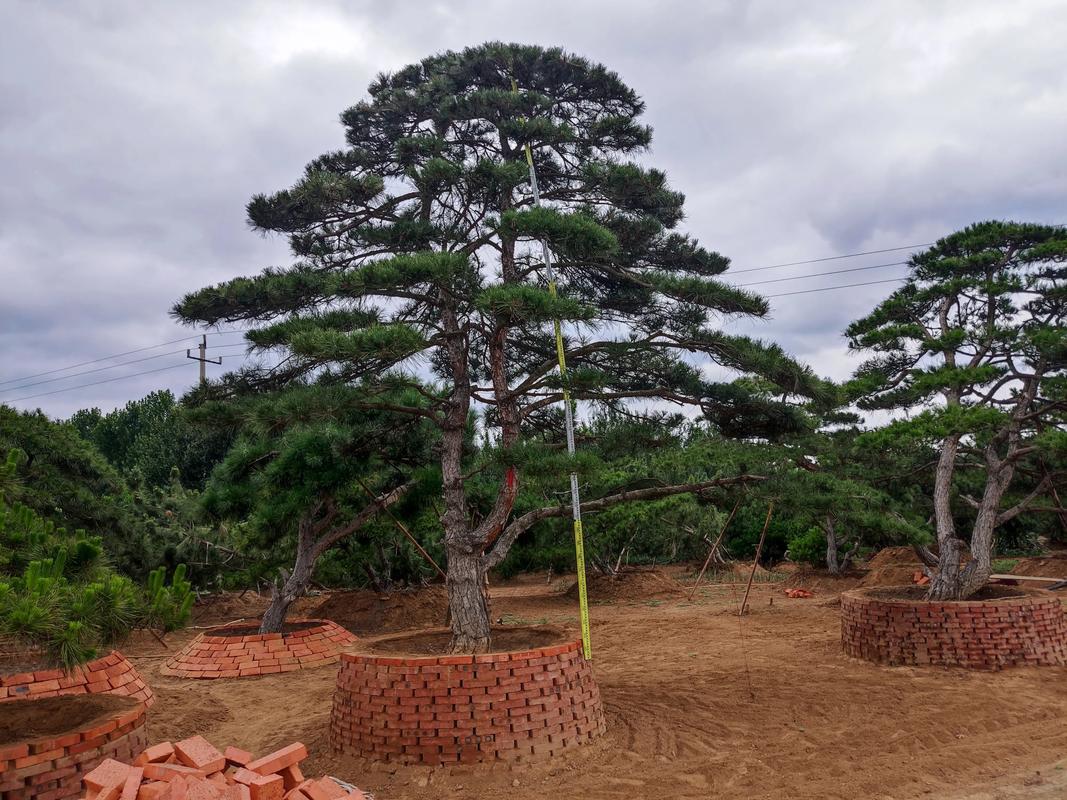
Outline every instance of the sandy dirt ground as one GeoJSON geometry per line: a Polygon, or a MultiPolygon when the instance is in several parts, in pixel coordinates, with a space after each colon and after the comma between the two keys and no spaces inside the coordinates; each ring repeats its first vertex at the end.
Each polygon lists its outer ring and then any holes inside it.
{"type": "MultiPolygon", "coordinates": [[[[943,798],[977,800],[1067,797],[1067,668],[1015,669],[989,675],[949,669],[886,668],[848,659],[840,651],[837,597],[829,578],[810,600],[788,600],[780,583],[757,583],[742,624],[735,613],[743,586],[719,583],[701,589],[692,603],[681,593],[653,586],[655,597],[620,598],[617,588],[592,601],[594,660],[610,730],[601,740],[551,760],[512,765],[441,768],[388,766],[331,754],[327,730],[336,668],[328,667],[285,675],[233,680],[199,681],[163,677],[158,671],[167,651],[152,639],[139,638],[123,648],[158,694],[148,722],[153,742],[201,733],[220,745],[232,744],[261,753],[298,739],[309,745],[309,772],[333,774],[353,782],[382,800],[507,797],[511,800],[562,797],[596,800],[647,798],[943,798]]],[[[578,614],[565,580],[530,576],[493,590],[493,615],[507,624],[552,623],[575,629],[578,614]]],[[[255,612],[258,600],[248,595],[240,603],[216,606],[217,623],[255,612]]],[[[196,631],[185,631],[167,638],[170,648],[182,646],[196,631]]],[[[306,600],[309,609],[323,600],[306,600]]]]}

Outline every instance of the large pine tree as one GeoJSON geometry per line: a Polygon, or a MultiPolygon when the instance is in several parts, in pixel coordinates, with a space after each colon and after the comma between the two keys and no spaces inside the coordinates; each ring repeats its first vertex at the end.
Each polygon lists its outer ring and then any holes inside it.
{"type": "Polygon", "coordinates": [[[1014,518],[1051,487],[1047,471],[1026,497],[1006,508],[1002,507],[1020,464],[1056,443],[1062,449],[1067,393],[1067,231],[1059,226],[993,221],[974,224],[945,238],[910,259],[907,281],[865,317],[852,323],[847,330],[851,348],[872,353],[852,383],[862,408],[921,410],[867,437],[887,447],[914,447],[916,443],[939,447],[934,477],[933,512],[939,552],[921,551],[933,575],[928,595],[933,599],[964,599],[985,585],[991,573],[996,528],[1014,518]],[[983,474],[981,497],[957,496],[955,477],[963,466],[983,474]],[[953,504],[958,498],[976,510],[968,536],[958,534],[953,504]],[[963,553],[969,548],[971,559],[964,564],[963,553]]]}
{"type": "MultiPolygon", "coordinates": [[[[663,172],[626,160],[649,147],[652,131],[640,121],[644,103],[613,71],[559,49],[492,43],[458,52],[445,52],[376,79],[368,98],[341,114],[348,147],[315,159],[292,189],[251,199],[247,211],[255,229],[288,235],[296,263],[194,292],[178,303],[174,312],[185,321],[206,324],[251,322],[260,325],[248,338],[255,347],[287,354],[280,368],[230,377],[225,384],[242,389],[317,375],[319,381],[358,381],[381,387],[382,397],[367,406],[424,417],[440,428],[444,536],[455,651],[479,651],[490,646],[485,572],[501,561],[514,539],[537,519],[570,513],[564,502],[516,518],[512,516],[530,431],[558,430],[561,395],[551,321],[562,318],[572,397],[637,414],[661,400],[693,408],[729,430],[764,435],[796,421],[778,405],[736,383],[710,380],[708,362],[770,379],[783,397],[819,394],[824,385],[775,346],[723,333],[716,324],[727,317],[766,315],[764,299],[718,280],[729,261],[675,229],[683,218],[683,196],[670,188],[663,172]],[[480,411],[501,453],[499,490],[491,507],[472,519],[462,446],[471,411],[480,411]],[[546,241],[556,260],[559,294],[548,291],[538,241],[546,241]],[[400,385],[425,393],[425,403],[406,407],[387,398],[400,385]],[[524,150],[531,147],[544,207],[534,207],[524,150]],[[437,382],[425,390],[427,369],[437,382]]],[[[657,487],[593,500],[586,507],[694,490],[745,478],[732,474],[696,484],[657,487]]]]}

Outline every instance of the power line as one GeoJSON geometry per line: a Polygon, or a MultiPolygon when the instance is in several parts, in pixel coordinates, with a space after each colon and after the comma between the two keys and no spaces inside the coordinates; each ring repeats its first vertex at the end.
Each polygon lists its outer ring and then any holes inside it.
{"type": "Polygon", "coordinates": [[[905,261],[874,265],[815,273],[784,278],[765,280],[742,284],[736,284],[737,287],[746,287],[774,283],[808,279],[830,275],[884,268],[905,265],[910,262],[905,261]]]}
{"type": "Polygon", "coordinates": [[[889,283],[900,282],[906,280],[906,277],[896,278],[883,280],[826,287],[768,295],[764,295],[765,298],[771,298],[812,293],[842,289],[889,283]]]}
{"type": "MultiPolygon", "coordinates": [[[[182,349],[144,357],[111,365],[105,366],[48,379],[20,385],[4,390],[10,392],[17,392],[35,386],[43,385],[86,375],[114,369],[121,367],[184,353],[186,349],[182,349]]],[[[246,347],[243,342],[216,346],[215,349],[221,349],[239,347],[246,347]]]]}
{"type": "MultiPolygon", "coordinates": [[[[170,344],[194,340],[197,336],[188,336],[155,344],[82,362],[63,367],[1,381],[0,386],[12,383],[18,383],[22,381],[66,371],[72,369],[150,350],[170,344]]],[[[219,335],[235,333],[243,333],[250,329],[231,329],[231,330],[212,332],[212,335],[219,335]]]]}
{"type": "Polygon", "coordinates": [[[13,403],[36,398],[79,389],[86,388],[102,384],[119,381],[178,368],[185,368],[187,364],[183,361],[182,363],[126,375],[105,379],[76,386],[63,388],[37,394],[3,401],[5,403],[13,403]]]}
{"type": "Polygon", "coordinates": [[[729,274],[738,274],[756,271],[768,270],[800,265],[810,264],[856,257],[931,246],[936,243],[931,242],[867,251],[799,261],[735,270],[729,270],[729,274]]]}

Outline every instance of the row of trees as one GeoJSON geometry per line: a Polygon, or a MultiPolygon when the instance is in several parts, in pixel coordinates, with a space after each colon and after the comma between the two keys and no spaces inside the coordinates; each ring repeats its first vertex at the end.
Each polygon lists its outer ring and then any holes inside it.
{"type": "MultiPolygon", "coordinates": [[[[720,327],[731,318],[766,316],[766,300],[721,281],[729,261],[678,230],[685,201],[661,173],[630,160],[652,141],[639,97],[610,70],[560,50],[494,43],[429,58],[374,81],[368,98],[342,113],[347,148],[317,157],[292,189],[253,198],[247,212],[256,230],[288,236],[295,262],[191,293],[175,305],[175,316],[188,323],[254,325],[247,338],[253,351],[280,355],[280,366],[244,369],[200,393],[206,409],[257,396],[271,414],[271,425],[253,425],[218,498],[248,501],[243,483],[275,479],[298,464],[300,487],[279,500],[298,537],[296,566],[276,590],[282,606],[305,583],[306,565],[342,534],[414,490],[422,478],[439,488],[454,650],[483,651],[491,639],[485,575],[535,523],[569,514],[557,477],[575,469],[585,478],[611,471],[596,447],[584,447],[576,464],[561,456],[560,406],[564,388],[587,410],[649,422],[664,402],[691,409],[712,438],[783,442],[814,430],[848,398],[867,408],[923,409],[921,413],[873,435],[862,447],[938,447],[931,513],[937,529],[937,553],[921,550],[935,573],[931,597],[964,597],[988,578],[994,531],[1048,489],[1051,477],[1010,509],[1000,507],[1021,460],[1034,457],[1062,433],[1064,231],[1055,227],[993,223],[973,226],[914,258],[908,283],[847,332],[853,348],[875,352],[843,393],[770,344],[727,333],[720,327]],[[970,564],[963,568],[950,487],[967,457],[980,458],[987,479],[974,504],[970,564]],[[561,320],[569,371],[564,381],[556,368],[552,321],[561,320]],[[472,460],[470,444],[475,418],[491,443],[472,460]],[[540,244],[552,252],[560,285],[547,284],[540,244]],[[532,153],[543,206],[536,206],[524,150],[532,153]],[[736,377],[711,381],[709,363],[736,377]],[[490,498],[476,496],[489,483],[496,483],[490,498]]],[[[728,487],[789,484],[795,516],[808,518],[825,539],[827,562],[837,570],[854,555],[856,528],[918,542],[924,522],[894,508],[890,494],[856,478],[848,454],[795,440],[788,469],[765,448],[757,472],[738,460],[712,458],[677,472],[655,466],[584,501],[583,512],[606,511],[623,502],[707,497],[728,487]]]]}
{"type": "MultiPolygon", "coordinates": [[[[701,555],[735,506],[727,552],[743,556],[754,546],[768,501],[776,504],[767,550],[845,570],[865,547],[914,543],[932,575],[931,597],[969,597],[987,580],[998,532],[1024,540],[1023,511],[1041,509],[1067,526],[1055,489],[1064,471],[1064,266],[1067,236],[1060,227],[994,222],[973,225],[913,257],[907,282],[846,333],[851,346],[870,355],[853,379],[840,387],[818,377],[775,345],[728,332],[730,321],[767,315],[767,301],[722,280],[730,262],[681,231],[685,201],[660,172],[634,160],[652,142],[639,97],[607,68],[559,50],[493,43],[431,57],[374,81],[368,98],[341,114],[347,147],[313,160],[293,188],[252,198],[247,211],[254,229],[287,236],[295,262],[190,293],[175,305],[174,315],[191,325],[244,324],[251,352],[272,357],[191,392],[183,409],[162,392],[111,413],[81,412],[62,427],[27,414],[8,417],[35,446],[61,440],[88,466],[77,496],[55,496],[63,515],[107,514],[97,497],[126,497],[165,541],[208,543],[219,561],[205,558],[193,580],[218,572],[272,581],[273,598],[262,628],[275,631],[319,569],[384,586],[395,576],[433,575],[431,560],[445,564],[455,651],[481,651],[491,646],[486,574],[503,566],[544,566],[570,560],[566,473],[580,475],[593,566],[610,572],[627,559],[679,559],[701,555]],[[582,409],[577,457],[565,454],[561,407],[565,388],[582,409]],[[894,424],[864,432],[849,407],[897,411],[894,424]],[[560,319],[568,374],[557,368],[553,323],[560,319]],[[190,511],[193,502],[212,517],[214,540],[190,511]],[[546,254],[555,262],[558,286],[547,283],[546,254]],[[541,193],[536,206],[528,146],[541,193]]],[[[123,531],[123,566],[143,573],[160,562],[149,543],[123,531]]],[[[56,446],[32,447],[34,481],[59,485],[56,446]]]]}

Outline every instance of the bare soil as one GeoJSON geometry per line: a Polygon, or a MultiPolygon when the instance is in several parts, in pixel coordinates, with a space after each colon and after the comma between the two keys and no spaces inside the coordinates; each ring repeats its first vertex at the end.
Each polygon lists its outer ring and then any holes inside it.
{"type": "Polygon", "coordinates": [[[1067,555],[1059,554],[1045,557],[1023,558],[1010,570],[1011,574],[1034,577],[1062,578],[1067,579],[1067,555]]]}
{"type": "Polygon", "coordinates": [[[96,720],[105,718],[115,713],[135,708],[140,702],[130,698],[107,694],[83,694],[46,698],[35,700],[23,700],[0,703],[0,746],[92,727],[96,720]]]}
{"type": "MultiPolygon", "coordinates": [[[[685,588],[680,582],[663,570],[647,568],[635,568],[622,571],[615,575],[590,574],[587,578],[587,596],[591,602],[632,602],[670,597],[680,597],[684,592],[685,588]]],[[[573,581],[565,596],[577,602],[578,588],[577,581],[573,581]]]]}
{"type": "MultiPolygon", "coordinates": [[[[666,797],[687,800],[711,798],[880,800],[935,797],[953,800],[1067,797],[1067,668],[1017,668],[989,674],[942,668],[884,667],[846,658],[841,652],[839,610],[830,603],[785,598],[782,584],[756,583],[744,619],[736,615],[743,584],[701,585],[693,602],[674,596],[592,606],[593,661],[608,720],[608,733],[598,741],[551,759],[513,765],[486,765],[435,769],[382,764],[332,755],[327,732],[336,668],[230,681],[193,681],[161,676],[157,669],[167,652],[145,640],[144,649],[127,653],[158,694],[150,720],[153,741],[200,734],[262,754],[297,739],[308,745],[311,755],[306,772],[339,776],[386,800],[414,800],[503,797],[513,800],[543,800],[544,796],[605,800],[666,797]]],[[[493,616],[577,628],[576,602],[559,591],[560,580],[540,575],[493,587],[493,616]]],[[[168,636],[170,647],[179,648],[196,630],[168,636]]]]}
{"type": "MultiPolygon", "coordinates": [[[[562,643],[571,637],[559,626],[518,626],[514,627],[494,626],[492,630],[493,652],[501,652],[527,650],[562,643]]],[[[451,633],[447,631],[431,631],[370,641],[365,643],[367,650],[373,652],[412,655],[419,656],[448,654],[451,637],[451,633]]]]}
{"type": "Polygon", "coordinates": [[[417,590],[405,590],[384,594],[363,590],[330,593],[309,614],[317,619],[329,619],[358,635],[391,632],[430,627],[439,627],[446,624],[448,609],[447,593],[443,586],[436,585],[417,590]]]}

